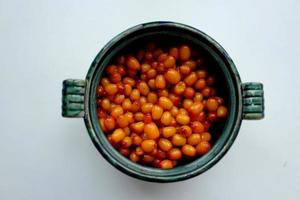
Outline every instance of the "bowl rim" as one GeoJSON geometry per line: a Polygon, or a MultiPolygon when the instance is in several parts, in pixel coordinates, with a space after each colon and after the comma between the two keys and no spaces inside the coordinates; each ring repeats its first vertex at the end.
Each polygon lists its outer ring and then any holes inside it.
{"type": "MultiPolygon", "coordinates": [[[[115,167],[126,174],[139,179],[154,182],[170,182],[179,181],[191,178],[204,172],[208,169],[216,164],[227,152],[233,143],[239,131],[242,119],[242,98],[241,81],[237,70],[232,60],[222,46],[209,36],[197,29],[187,25],[175,22],[156,21],[158,22],[152,22],[140,24],[126,30],[116,36],[108,42],[96,56],[89,69],[86,77],[85,106],[85,112],[86,114],[84,118],[85,124],[89,134],[95,146],[105,159],[111,163],[115,167]],[[231,132],[224,142],[224,144],[216,154],[212,155],[209,160],[200,166],[194,161],[190,163],[194,163],[193,170],[182,172],[178,170],[178,173],[169,173],[171,170],[164,170],[147,167],[134,163],[118,153],[113,147],[108,147],[106,137],[104,142],[104,139],[100,137],[97,130],[99,130],[98,123],[93,122],[92,112],[95,107],[95,102],[91,101],[95,92],[92,86],[101,77],[97,77],[97,70],[103,59],[117,42],[126,37],[141,30],[145,30],[158,27],[169,27],[181,29],[195,34],[201,37],[213,47],[226,64],[227,69],[231,74],[230,75],[231,80],[234,84],[234,93],[236,101],[235,103],[234,124],[229,125],[231,132]]],[[[183,168],[187,168],[184,164],[183,168]]],[[[172,169],[173,170],[179,167],[172,169]]]]}

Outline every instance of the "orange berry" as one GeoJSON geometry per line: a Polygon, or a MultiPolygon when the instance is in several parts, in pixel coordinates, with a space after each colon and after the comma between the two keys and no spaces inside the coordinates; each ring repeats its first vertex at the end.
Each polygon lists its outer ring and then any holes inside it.
{"type": "Polygon", "coordinates": [[[191,134],[188,138],[188,144],[193,145],[197,145],[201,140],[201,135],[197,133],[193,133],[195,134],[191,134]]]}
{"type": "Polygon", "coordinates": [[[181,61],[185,61],[189,60],[191,55],[191,51],[189,47],[185,45],[183,47],[182,45],[179,49],[179,58],[181,61]]]}
{"type": "Polygon", "coordinates": [[[195,147],[194,147],[191,145],[186,144],[186,145],[183,146],[182,149],[181,148],[183,154],[189,157],[194,157],[196,155],[196,151],[195,147]]]}
{"type": "Polygon", "coordinates": [[[164,89],[166,87],[166,83],[165,79],[163,75],[157,75],[155,81],[155,87],[158,89],[164,89]]]}
{"type": "Polygon", "coordinates": [[[167,127],[163,127],[162,129],[162,133],[163,137],[168,138],[173,136],[176,132],[176,128],[171,126],[167,127]]]}
{"type": "Polygon", "coordinates": [[[141,144],[141,148],[142,148],[144,152],[149,153],[153,151],[156,147],[157,145],[155,141],[156,140],[148,139],[146,140],[144,140],[141,144]]]}
{"type": "Polygon", "coordinates": [[[211,134],[208,132],[203,132],[201,135],[201,141],[205,141],[209,142],[211,139],[211,134]]]}
{"type": "Polygon", "coordinates": [[[204,132],[205,128],[203,124],[202,123],[198,121],[195,121],[191,123],[191,127],[194,133],[200,133],[204,132]]]}
{"type": "Polygon", "coordinates": [[[169,83],[174,84],[178,83],[179,82],[181,78],[180,74],[177,70],[173,69],[169,69],[165,74],[165,76],[164,74],[165,78],[169,83]]]}
{"type": "Polygon", "coordinates": [[[161,120],[160,120],[162,124],[166,126],[171,124],[173,118],[172,117],[171,113],[167,111],[163,113],[161,117],[161,120]]]}
{"type": "Polygon", "coordinates": [[[189,123],[190,121],[190,117],[188,115],[182,114],[178,114],[176,117],[176,121],[180,124],[185,125],[189,123]]]}
{"type": "Polygon", "coordinates": [[[172,161],[168,160],[162,160],[159,165],[160,168],[165,169],[169,169],[173,168],[173,164],[172,161]]]}
{"type": "Polygon", "coordinates": [[[155,120],[159,120],[161,117],[163,113],[163,109],[159,106],[158,105],[154,105],[152,108],[151,114],[152,112],[152,118],[155,120]]]}
{"type": "Polygon", "coordinates": [[[139,61],[135,58],[133,57],[129,57],[127,60],[127,65],[129,69],[134,70],[139,70],[140,69],[140,65],[139,61]]]}
{"type": "Polygon", "coordinates": [[[124,139],[126,135],[124,131],[122,130],[124,129],[119,128],[117,129],[112,133],[111,138],[113,142],[117,143],[124,139]]]}
{"type": "Polygon", "coordinates": [[[162,138],[160,140],[159,138],[158,144],[161,150],[166,151],[166,152],[170,150],[172,148],[172,144],[168,139],[162,138]]]}
{"type": "Polygon", "coordinates": [[[147,136],[147,138],[151,139],[155,139],[159,138],[160,134],[158,128],[155,123],[151,122],[153,123],[149,123],[145,125],[144,130],[144,131],[147,136]]]}
{"type": "Polygon", "coordinates": [[[182,146],[186,144],[186,138],[183,136],[179,134],[174,134],[172,138],[172,144],[176,146],[182,146]]]}
{"type": "Polygon", "coordinates": [[[182,153],[180,149],[176,148],[172,148],[168,153],[168,158],[171,160],[178,160],[182,158],[182,153]]]}
{"type": "Polygon", "coordinates": [[[224,106],[219,106],[217,110],[217,117],[221,118],[225,118],[227,116],[228,112],[227,108],[224,106]]]}
{"type": "Polygon", "coordinates": [[[197,154],[202,155],[206,154],[211,148],[211,146],[209,142],[205,141],[201,141],[197,146],[196,148],[197,154]]]}
{"type": "Polygon", "coordinates": [[[163,61],[164,65],[166,68],[170,68],[174,66],[176,62],[175,58],[172,56],[167,56],[167,58],[163,61]]]}
{"type": "Polygon", "coordinates": [[[169,98],[165,97],[160,97],[159,100],[159,106],[160,106],[164,109],[168,110],[172,108],[173,107],[173,103],[172,102],[169,98]]]}

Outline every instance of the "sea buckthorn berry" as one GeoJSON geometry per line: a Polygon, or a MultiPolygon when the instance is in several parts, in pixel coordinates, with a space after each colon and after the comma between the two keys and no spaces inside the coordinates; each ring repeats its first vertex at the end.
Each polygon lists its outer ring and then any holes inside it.
{"type": "Polygon", "coordinates": [[[151,52],[146,52],[145,54],[145,58],[147,61],[151,61],[153,58],[153,56],[151,52]]]}
{"type": "Polygon", "coordinates": [[[160,140],[159,138],[158,144],[160,149],[167,152],[168,151],[172,148],[172,144],[168,139],[162,138],[160,140]]]}
{"type": "Polygon", "coordinates": [[[152,123],[145,124],[144,131],[147,136],[147,138],[152,139],[157,139],[160,135],[159,130],[156,124],[152,122],[152,123]]]}
{"type": "Polygon", "coordinates": [[[144,123],[147,124],[152,122],[152,115],[150,113],[146,113],[144,116],[144,123]]]}
{"type": "Polygon", "coordinates": [[[106,85],[110,84],[110,82],[108,78],[103,77],[102,79],[101,77],[101,81],[100,81],[102,86],[106,86],[106,85]]]}
{"type": "Polygon", "coordinates": [[[197,145],[201,140],[201,135],[197,133],[193,133],[195,134],[191,134],[188,138],[188,144],[193,145],[197,145]]]}
{"type": "Polygon", "coordinates": [[[228,111],[226,107],[224,106],[219,106],[217,110],[217,117],[222,118],[223,118],[227,117],[228,111]]]}
{"type": "Polygon", "coordinates": [[[116,72],[118,72],[117,66],[115,65],[110,65],[108,66],[107,66],[105,70],[108,74],[112,74],[116,72]]]}
{"type": "Polygon", "coordinates": [[[184,137],[188,137],[192,134],[192,130],[189,126],[185,125],[184,125],[182,126],[181,126],[180,130],[180,134],[184,136],[184,137]]]}
{"type": "Polygon", "coordinates": [[[191,73],[191,68],[190,67],[186,65],[183,65],[179,67],[179,70],[182,75],[187,75],[191,73]]]}
{"type": "Polygon", "coordinates": [[[124,129],[119,128],[117,129],[113,132],[111,136],[113,138],[111,138],[113,142],[117,143],[124,139],[126,135],[124,131],[122,130],[124,129]]]}
{"type": "Polygon", "coordinates": [[[155,81],[155,87],[158,89],[164,89],[166,87],[166,83],[165,79],[163,75],[157,75],[155,81]]]}
{"type": "Polygon", "coordinates": [[[163,62],[165,67],[168,68],[174,67],[174,66],[176,62],[175,58],[172,56],[167,56],[167,58],[163,61],[165,62],[163,62]]]}
{"type": "Polygon", "coordinates": [[[181,100],[179,96],[172,93],[171,92],[168,96],[168,97],[172,102],[174,106],[175,104],[175,106],[179,104],[180,100],[181,100]]]}
{"type": "Polygon", "coordinates": [[[158,96],[161,97],[168,97],[169,94],[167,90],[165,89],[161,90],[158,91],[158,96]]]}
{"type": "Polygon", "coordinates": [[[148,79],[154,78],[157,74],[157,71],[154,69],[152,68],[148,70],[146,74],[148,79]]]}
{"type": "Polygon", "coordinates": [[[144,140],[141,144],[141,147],[144,152],[149,153],[153,151],[156,147],[157,145],[155,141],[156,140],[150,139],[146,139],[148,140],[144,140]]]}
{"type": "Polygon", "coordinates": [[[140,68],[140,64],[138,60],[134,57],[130,57],[127,59],[127,63],[126,63],[129,69],[134,70],[139,70],[140,68]]]}
{"type": "Polygon", "coordinates": [[[195,87],[197,90],[201,90],[205,88],[206,87],[206,83],[205,79],[201,79],[197,80],[197,82],[195,83],[195,87]]]}
{"type": "Polygon", "coordinates": [[[110,83],[106,85],[105,84],[104,88],[107,94],[110,95],[115,95],[117,92],[117,88],[116,84],[112,84],[110,83]]]}
{"type": "Polygon", "coordinates": [[[116,82],[117,89],[117,93],[119,93],[123,95],[124,95],[124,92],[125,88],[123,83],[122,82],[118,82],[117,84],[116,82]]]}
{"type": "Polygon", "coordinates": [[[118,73],[122,76],[124,76],[126,73],[125,69],[123,65],[118,65],[120,66],[117,66],[118,73]]]}
{"type": "Polygon", "coordinates": [[[211,88],[207,87],[205,87],[201,92],[204,97],[209,97],[211,94],[211,88]]]}
{"type": "Polygon", "coordinates": [[[147,101],[146,97],[143,96],[139,98],[141,99],[139,100],[141,105],[142,106],[147,103],[147,101]]]}
{"type": "Polygon", "coordinates": [[[151,89],[155,89],[155,79],[152,79],[148,80],[148,85],[151,89]]]}
{"type": "Polygon", "coordinates": [[[110,117],[107,117],[104,121],[104,125],[107,130],[113,130],[115,127],[116,123],[114,118],[109,116],[110,117]]]}
{"type": "Polygon", "coordinates": [[[121,94],[117,94],[114,99],[114,103],[118,104],[122,104],[123,100],[124,102],[125,96],[126,95],[121,94]]]}
{"type": "Polygon", "coordinates": [[[135,152],[130,153],[130,156],[129,157],[132,162],[137,162],[141,159],[140,158],[135,152]]]}
{"type": "Polygon", "coordinates": [[[134,117],[133,113],[129,112],[126,112],[124,115],[127,119],[129,123],[133,123],[134,121],[134,117]]]}
{"type": "Polygon", "coordinates": [[[172,116],[175,117],[177,116],[175,115],[177,115],[179,111],[177,107],[173,106],[170,111],[172,116]]]}
{"type": "Polygon", "coordinates": [[[165,74],[165,76],[164,74],[165,78],[169,83],[174,84],[178,83],[179,82],[181,78],[180,74],[177,70],[173,69],[169,69],[165,74]]]}
{"type": "Polygon", "coordinates": [[[178,114],[176,117],[176,121],[180,124],[185,125],[189,123],[190,121],[190,117],[188,115],[182,114],[178,114]]]}
{"type": "Polygon", "coordinates": [[[152,103],[144,103],[146,104],[142,105],[141,109],[143,113],[150,113],[152,111],[153,105],[152,103]]]}
{"type": "Polygon", "coordinates": [[[128,84],[132,87],[136,86],[135,85],[135,80],[134,79],[129,77],[125,77],[123,80],[123,82],[125,85],[128,84]]]}
{"type": "Polygon", "coordinates": [[[137,59],[140,61],[142,61],[143,57],[144,59],[145,51],[143,50],[139,50],[141,51],[138,51],[137,55],[137,59]]]}
{"type": "Polygon", "coordinates": [[[213,122],[217,121],[218,117],[217,119],[217,113],[215,112],[209,112],[207,116],[207,120],[211,122],[213,122]]]}
{"type": "Polygon", "coordinates": [[[199,102],[196,102],[192,104],[188,109],[188,111],[190,114],[196,116],[194,115],[198,115],[202,112],[203,108],[203,104],[199,102]]]}
{"type": "Polygon", "coordinates": [[[115,72],[110,75],[110,80],[112,83],[116,83],[120,82],[122,78],[119,72],[115,72]]]}
{"type": "Polygon", "coordinates": [[[139,83],[137,89],[138,87],[139,92],[143,95],[146,96],[149,92],[149,88],[147,84],[145,84],[147,83],[143,81],[139,83]]]}
{"type": "Polygon", "coordinates": [[[172,47],[171,49],[170,47],[169,54],[169,55],[174,57],[176,60],[178,58],[178,54],[179,54],[178,48],[174,47],[172,47]]]}
{"type": "Polygon", "coordinates": [[[139,134],[143,132],[144,130],[144,122],[136,122],[138,123],[134,123],[130,125],[130,129],[134,132],[139,134]]]}
{"type": "Polygon", "coordinates": [[[197,80],[197,76],[195,72],[191,72],[193,73],[189,73],[191,74],[187,76],[184,80],[184,82],[185,82],[187,86],[192,86],[197,80]]]}
{"type": "Polygon", "coordinates": [[[218,101],[219,105],[223,105],[224,103],[224,99],[220,97],[216,97],[214,98],[218,101]]]}
{"type": "Polygon", "coordinates": [[[159,62],[163,62],[168,58],[168,54],[166,53],[162,53],[158,56],[157,61],[159,62]]]}
{"type": "Polygon", "coordinates": [[[127,148],[122,148],[118,149],[121,154],[126,157],[128,157],[130,153],[130,150],[127,148]]]}
{"type": "Polygon", "coordinates": [[[124,115],[120,115],[119,117],[118,115],[117,122],[118,126],[122,128],[127,127],[129,123],[127,117],[124,115]]]}
{"type": "Polygon", "coordinates": [[[196,151],[195,147],[194,147],[191,145],[187,144],[183,146],[181,150],[182,150],[182,153],[186,156],[190,157],[194,157],[196,155],[196,151]]]}
{"type": "Polygon", "coordinates": [[[190,99],[184,99],[183,104],[182,104],[185,109],[189,109],[188,108],[193,105],[193,101],[190,99]]]}
{"type": "Polygon", "coordinates": [[[97,91],[96,92],[98,97],[101,96],[105,96],[106,94],[106,92],[103,86],[101,85],[97,87],[97,91]]]}
{"type": "Polygon", "coordinates": [[[151,67],[155,69],[158,67],[158,62],[157,61],[153,61],[151,64],[151,67]]]}
{"type": "Polygon", "coordinates": [[[148,155],[144,155],[142,159],[142,162],[146,164],[152,163],[155,158],[154,156],[148,155]]]}
{"type": "Polygon", "coordinates": [[[135,153],[139,156],[143,156],[144,155],[144,151],[143,151],[142,147],[138,146],[137,148],[136,146],[135,153]]]}
{"type": "Polygon", "coordinates": [[[133,134],[131,135],[132,143],[133,145],[138,146],[142,143],[142,138],[139,136],[135,134],[133,134]]]}
{"type": "Polygon", "coordinates": [[[151,114],[152,112],[152,118],[155,120],[159,120],[161,117],[163,113],[163,109],[159,106],[158,105],[154,105],[152,108],[151,114]]]}
{"type": "Polygon", "coordinates": [[[129,127],[124,127],[123,129],[127,137],[130,133],[130,131],[129,127]]]}
{"type": "Polygon", "coordinates": [[[207,101],[206,106],[209,111],[216,111],[217,110],[219,105],[218,106],[218,101],[214,98],[209,98],[207,101]]]}
{"type": "Polygon", "coordinates": [[[170,125],[172,121],[172,116],[170,112],[167,111],[163,113],[161,117],[161,123],[166,126],[170,125]]]}
{"type": "Polygon", "coordinates": [[[176,132],[176,128],[171,126],[167,127],[163,127],[162,129],[162,133],[163,137],[168,138],[173,136],[176,132]]]}
{"type": "Polygon", "coordinates": [[[135,89],[133,89],[130,95],[130,99],[133,101],[139,100],[140,98],[140,94],[139,90],[135,89]]]}
{"type": "Polygon", "coordinates": [[[186,88],[186,84],[184,82],[180,81],[181,82],[178,82],[175,86],[173,90],[175,94],[180,95],[184,92],[186,88]]]}
{"type": "Polygon", "coordinates": [[[211,139],[211,134],[208,132],[203,132],[201,135],[201,141],[205,141],[209,142],[211,139]]]}
{"type": "Polygon", "coordinates": [[[191,55],[191,51],[189,47],[185,45],[184,45],[180,47],[179,50],[179,58],[181,61],[185,61],[189,60],[191,55]]]}
{"type": "Polygon", "coordinates": [[[106,98],[104,98],[101,102],[101,106],[104,110],[109,111],[111,107],[111,105],[110,101],[106,98]]]}
{"type": "Polygon", "coordinates": [[[144,114],[142,112],[138,112],[134,114],[134,117],[135,121],[139,122],[144,120],[144,114]]]}
{"type": "Polygon", "coordinates": [[[123,108],[122,107],[118,105],[119,106],[114,107],[111,112],[110,115],[111,113],[111,117],[112,116],[116,119],[118,119],[116,118],[123,114],[123,108]]]}
{"type": "Polygon", "coordinates": [[[184,65],[186,65],[190,67],[191,69],[195,69],[196,65],[197,65],[195,61],[191,60],[189,60],[185,62],[184,65]]]}
{"type": "Polygon", "coordinates": [[[159,100],[159,107],[160,105],[163,109],[167,110],[171,109],[173,107],[173,103],[172,102],[169,98],[165,97],[160,97],[159,100]]]}
{"type": "Polygon", "coordinates": [[[178,114],[188,115],[188,113],[186,109],[182,108],[181,107],[178,111],[178,114]]]}
{"type": "Polygon", "coordinates": [[[204,70],[200,70],[196,71],[196,72],[198,79],[202,79],[206,78],[207,72],[204,70]]]}
{"type": "Polygon", "coordinates": [[[136,70],[128,69],[128,73],[127,71],[129,77],[134,78],[137,76],[137,71],[136,70]]]}
{"type": "Polygon", "coordinates": [[[209,142],[205,141],[201,141],[196,147],[196,150],[197,154],[202,155],[206,154],[211,148],[211,146],[209,142]]]}
{"type": "Polygon", "coordinates": [[[106,118],[107,117],[107,113],[103,110],[98,111],[100,110],[98,110],[97,116],[99,117],[97,118],[106,118]]]}
{"type": "Polygon", "coordinates": [[[147,96],[147,101],[150,103],[155,104],[157,102],[158,98],[157,94],[153,92],[149,92],[147,96]]]}
{"type": "Polygon", "coordinates": [[[131,138],[128,136],[126,136],[126,138],[125,136],[121,142],[121,146],[124,148],[129,148],[131,146],[132,142],[131,138]]]}
{"type": "Polygon", "coordinates": [[[126,96],[130,96],[130,95],[132,91],[132,86],[129,84],[124,84],[124,93],[126,96]]]}
{"type": "Polygon", "coordinates": [[[198,121],[195,121],[191,123],[191,127],[194,133],[200,133],[204,132],[205,128],[203,124],[202,123],[198,121]]]}
{"type": "Polygon", "coordinates": [[[172,144],[176,146],[182,146],[186,144],[186,138],[183,136],[179,134],[174,134],[172,138],[172,144]]]}
{"type": "Polygon", "coordinates": [[[156,154],[155,157],[159,159],[165,159],[167,157],[167,153],[159,149],[156,154]]]}
{"type": "Polygon", "coordinates": [[[172,148],[168,153],[168,158],[171,160],[178,160],[182,158],[182,153],[180,149],[176,148],[172,148]]]}
{"type": "Polygon", "coordinates": [[[169,169],[173,168],[173,162],[169,160],[162,160],[159,165],[160,168],[165,169],[169,169]]]}
{"type": "Polygon", "coordinates": [[[194,97],[194,101],[197,102],[201,102],[203,100],[203,96],[200,92],[196,92],[194,97]]]}
{"type": "Polygon", "coordinates": [[[177,126],[177,122],[175,118],[173,116],[170,124],[170,126],[176,127],[177,126]]]}
{"type": "Polygon", "coordinates": [[[99,121],[99,123],[103,132],[107,132],[108,130],[105,126],[104,121],[106,120],[104,118],[100,118],[99,121]]]}

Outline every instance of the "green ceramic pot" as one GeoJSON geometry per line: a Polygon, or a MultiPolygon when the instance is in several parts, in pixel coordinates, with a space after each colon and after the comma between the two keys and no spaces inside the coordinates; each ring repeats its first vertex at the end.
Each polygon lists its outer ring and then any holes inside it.
{"type": "Polygon", "coordinates": [[[233,143],[238,133],[243,119],[262,119],[264,116],[263,84],[254,82],[246,83],[242,83],[237,70],[232,60],[223,48],[214,40],[204,33],[196,29],[186,25],[172,22],[153,22],[135,26],[123,32],[115,37],[107,44],[103,48],[96,57],[90,67],[85,80],[66,79],[63,83],[62,116],[72,118],[83,118],[92,141],[103,157],[119,170],[133,177],[148,181],[161,182],[171,182],[183,180],[196,176],[204,172],[217,163],[229,149],[233,143]],[[132,162],[120,154],[110,145],[100,127],[98,122],[96,108],[96,89],[100,78],[104,68],[116,55],[131,46],[136,46],[142,42],[157,40],[160,42],[182,42],[187,43],[197,50],[201,51],[210,61],[212,69],[222,83],[221,85],[223,94],[226,98],[225,100],[229,109],[229,115],[225,123],[218,128],[219,136],[209,153],[190,163],[168,170],[164,170],[143,166],[132,162]]]}

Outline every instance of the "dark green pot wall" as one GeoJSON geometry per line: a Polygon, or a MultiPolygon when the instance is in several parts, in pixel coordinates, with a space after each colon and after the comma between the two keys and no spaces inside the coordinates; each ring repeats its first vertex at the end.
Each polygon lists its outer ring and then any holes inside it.
{"type": "Polygon", "coordinates": [[[223,48],[214,40],[202,32],[186,25],[170,22],[153,22],[136,26],[125,31],[114,38],[101,50],[94,60],[89,70],[85,80],[77,80],[69,79],[64,81],[63,88],[63,98],[62,115],[65,117],[83,117],[90,136],[94,144],[101,154],[114,166],[123,172],[129,175],[146,181],[163,182],[170,182],[184,180],[200,174],[204,172],[218,162],[229,149],[236,137],[243,119],[261,119],[264,115],[263,88],[261,83],[246,83],[242,84],[239,75],[233,62],[223,48]],[[228,96],[229,116],[226,122],[219,138],[215,143],[211,151],[204,156],[188,164],[169,170],[164,170],[143,166],[132,162],[120,154],[110,145],[100,127],[98,121],[96,110],[96,89],[103,70],[104,68],[116,54],[125,49],[129,45],[141,40],[148,38],[167,37],[165,36],[188,42],[197,48],[200,48],[208,54],[217,65],[216,69],[226,83],[225,89],[228,96]]]}

